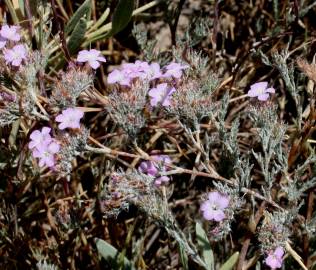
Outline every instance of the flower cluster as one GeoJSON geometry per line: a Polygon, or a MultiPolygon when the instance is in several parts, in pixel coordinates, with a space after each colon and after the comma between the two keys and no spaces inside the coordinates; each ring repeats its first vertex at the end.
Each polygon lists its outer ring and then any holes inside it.
{"type": "Polygon", "coordinates": [[[155,178],[154,183],[157,186],[168,183],[171,179],[167,176],[159,176],[159,174],[168,170],[168,168],[166,168],[166,165],[171,164],[171,160],[169,156],[165,155],[152,155],[151,158],[155,161],[144,161],[140,163],[139,168],[138,167],[139,172],[146,174],[155,178]]]}
{"type": "Polygon", "coordinates": [[[27,52],[26,47],[22,44],[16,44],[16,42],[20,41],[21,37],[19,33],[20,27],[15,25],[11,26],[7,25],[3,25],[1,28],[0,33],[0,49],[3,49],[3,55],[6,62],[6,64],[10,64],[13,66],[18,67],[21,65],[22,61],[27,59],[27,52]]]}
{"type": "Polygon", "coordinates": [[[47,127],[43,127],[41,131],[40,130],[36,130],[32,132],[30,136],[31,140],[29,144],[29,149],[33,150],[32,151],[33,157],[38,158],[39,158],[39,166],[43,167],[44,166],[53,167],[55,164],[55,155],[60,149],[60,145],[52,138],[50,134],[51,128],[47,127]]]}
{"type": "Polygon", "coordinates": [[[208,200],[202,203],[201,208],[202,213],[203,211],[203,217],[207,220],[213,220],[217,222],[219,222],[225,219],[226,215],[225,214],[225,209],[228,207],[230,200],[228,196],[220,193],[216,191],[208,193],[208,200]]]}
{"type": "Polygon", "coordinates": [[[116,69],[111,72],[108,76],[108,83],[113,84],[117,83],[122,86],[131,87],[132,83],[137,79],[157,82],[148,92],[150,99],[150,103],[152,107],[158,106],[160,104],[165,107],[170,106],[170,97],[176,90],[172,84],[172,78],[176,80],[181,78],[184,69],[190,68],[189,66],[178,63],[173,62],[161,69],[160,65],[157,63],[150,63],[143,61],[138,60],[134,63],[128,63],[122,64],[121,69],[116,69]]]}
{"type": "MultiPolygon", "coordinates": [[[[31,140],[28,146],[32,151],[33,158],[39,158],[39,166],[42,167],[44,166],[53,167],[55,166],[55,156],[60,150],[60,145],[56,139],[52,138],[50,134],[52,128],[44,127],[40,130],[34,130],[30,135],[31,140]]],[[[55,118],[56,122],[61,123],[57,126],[62,130],[68,128],[80,128],[80,120],[83,116],[83,112],[76,108],[69,108],[62,111],[62,114],[60,114],[55,118]]]]}
{"type": "Polygon", "coordinates": [[[154,62],[150,64],[147,62],[138,60],[134,63],[128,63],[122,64],[121,69],[116,69],[111,72],[108,76],[108,83],[111,84],[118,83],[123,86],[130,86],[134,79],[138,78],[142,79],[146,79],[150,81],[157,79],[163,79],[174,78],[178,79],[181,78],[184,69],[188,68],[190,66],[172,62],[169,64],[162,69],[161,69],[159,64],[154,62]]]}

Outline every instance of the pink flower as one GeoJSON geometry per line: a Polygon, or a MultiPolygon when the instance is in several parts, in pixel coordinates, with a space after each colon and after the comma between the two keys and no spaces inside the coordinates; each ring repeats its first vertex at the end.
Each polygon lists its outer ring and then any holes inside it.
{"type": "Polygon", "coordinates": [[[29,149],[32,149],[32,153],[33,157],[41,159],[39,161],[39,166],[43,167],[44,166],[53,167],[55,163],[55,160],[54,155],[59,151],[60,147],[58,143],[53,140],[49,133],[50,133],[51,129],[47,127],[43,127],[41,131],[37,130],[33,131],[30,136],[31,140],[29,144],[29,149]]]}
{"type": "Polygon", "coordinates": [[[207,220],[213,220],[218,222],[221,221],[226,217],[224,211],[228,206],[229,204],[229,197],[226,195],[220,194],[219,192],[215,191],[214,192],[210,192],[208,195],[208,200],[202,203],[201,208],[202,213],[203,211],[203,217],[207,220]]]}
{"type": "Polygon", "coordinates": [[[106,60],[102,55],[100,51],[93,49],[89,50],[84,50],[80,51],[77,57],[77,62],[88,62],[91,68],[96,69],[100,66],[100,63],[98,62],[106,62],[106,60]]]}
{"type": "Polygon", "coordinates": [[[4,52],[4,58],[7,64],[11,64],[14,66],[20,66],[23,60],[26,60],[27,56],[27,52],[25,46],[20,44],[21,45],[16,45],[11,49],[5,49],[4,52]]]}
{"type": "Polygon", "coordinates": [[[124,72],[117,69],[116,69],[109,73],[107,82],[110,84],[119,83],[121,85],[126,86],[130,86],[131,80],[124,72]]]}
{"type": "Polygon", "coordinates": [[[83,116],[84,114],[80,109],[74,108],[69,108],[67,109],[62,111],[62,114],[60,114],[54,119],[58,122],[60,122],[60,125],[59,123],[58,128],[62,130],[66,128],[71,128],[75,129],[76,128],[80,128],[80,120],[83,116]]]}
{"type": "Polygon", "coordinates": [[[151,63],[148,67],[146,71],[146,75],[147,79],[152,80],[157,79],[161,77],[162,77],[162,73],[160,67],[161,66],[157,63],[151,63]]]}
{"type": "Polygon", "coordinates": [[[122,66],[121,70],[116,69],[112,71],[108,76],[108,83],[110,84],[119,83],[120,85],[127,86],[131,86],[131,82],[136,78],[138,78],[152,80],[162,77],[162,75],[159,64],[158,63],[154,63],[150,64],[148,62],[142,61],[137,60],[135,63],[126,63],[122,64],[122,66]]]}
{"type": "Polygon", "coordinates": [[[165,165],[170,164],[171,164],[171,160],[169,156],[165,155],[154,155],[150,157],[155,160],[153,161],[144,161],[139,165],[138,170],[142,173],[155,177],[154,183],[156,186],[160,186],[161,184],[165,184],[169,182],[170,178],[166,176],[159,176],[158,177],[159,173],[164,172],[168,170],[165,165]]]}
{"type": "Polygon", "coordinates": [[[169,87],[167,83],[157,84],[156,88],[151,88],[148,93],[148,94],[150,97],[150,103],[153,107],[158,105],[158,103],[161,103],[162,106],[170,106],[171,102],[171,95],[177,90],[173,87],[169,87]]]}
{"type": "Polygon", "coordinates": [[[280,268],[282,267],[284,251],[282,247],[277,247],[273,253],[269,253],[268,257],[266,258],[265,263],[272,269],[280,268]]]}
{"type": "Polygon", "coordinates": [[[55,165],[55,154],[60,150],[60,146],[57,142],[53,141],[48,145],[44,146],[38,149],[34,149],[33,152],[33,157],[41,159],[39,161],[39,166],[41,167],[45,166],[52,167],[55,165]]]}
{"type": "Polygon", "coordinates": [[[149,64],[146,62],[137,60],[135,63],[126,63],[122,65],[123,71],[126,75],[127,77],[131,79],[139,77],[141,78],[145,78],[148,70],[149,68],[149,64]]]}
{"type": "Polygon", "coordinates": [[[256,97],[259,99],[257,100],[266,101],[269,97],[269,93],[275,93],[275,89],[273,88],[267,88],[268,84],[268,82],[259,82],[252,85],[251,86],[249,91],[248,92],[248,96],[251,97],[256,97]]]}
{"type": "Polygon", "coordinates": [[[177,63],[173,62],[164,67],[166,70],[165,74],[162,76],[169,78],[169,77],[173,77],[177,79],[178,79],[182,76],[183,70],[189,68],[189,66],[188,65],[184,65],[177,63]]]}
{"type": "Polygon", "coordinates": [[[37,130],[34,130],[30,135],[31,141],[28,146],[30,150],[31,149],[35,149],[33,148],[40,149],[49,144],[52,140],[51,136],[50,135],[51,128],[45,127],[43,127],[41,131],[37,130]]]}
{"type": "Polygon", "coordinates": [[[1,37],[5,39],[5,40],[18,41],[19,41],[21,37],[19,33],[18,34],[20,27],[18,26],[13,26],[5,25],[1,27],[0,33],[1,37]]]}

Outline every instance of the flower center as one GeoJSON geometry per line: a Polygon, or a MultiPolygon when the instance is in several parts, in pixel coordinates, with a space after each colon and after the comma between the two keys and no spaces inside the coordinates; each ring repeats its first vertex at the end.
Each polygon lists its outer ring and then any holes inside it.
{"type": "Polygon", "coordinates": [[[259,95],[264,94],[266,89],[263,87],[261,87],[257,90],[259,95]]]}

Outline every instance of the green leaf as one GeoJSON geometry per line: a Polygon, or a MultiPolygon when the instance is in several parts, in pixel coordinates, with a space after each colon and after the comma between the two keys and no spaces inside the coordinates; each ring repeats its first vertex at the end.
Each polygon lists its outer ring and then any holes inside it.
{"type": "Polygon", "coordinates": [[[239,252],[235,252],[222,266],[220,269],[221,270],[229,270],[233,269],[234,265],[237,263],[239,256],[239,252]]]}
{"type": "Polygon", "coordinates": [[[107,36],[112,36],[124,29],[128,24],[132,17],[133,10],[134,6],[134,0],[120,0],[118,4],[115,9],[112,19],[112,28],[110,32],[109,32],[107,36]]]}
{"type": "Polygon", "coordinates": [[[181,244],[179,244],[179,253],[181,262],[183,266],[183,269],[185,270],[189,270],[188,261],[188,257],[186,252],[185,251],[185,250],[181,244]]]}
{"type": "Polygon", "coordinates": [[[212,249],[208,239],[207,235],[202,227],[199,223],[196,223],[196,236],[198,244],[199,249],[202,253],[202,255],[207,266],[207,269],[209,270],[213,270],[215,269],[214,264],[214,257],[212,249]]]}
{"type": "Polygon", "coordinates": [[[85,34],[87,29],[87,21],[85,18],[81,18],[75,27],[69,39],[67,46],[69,51],[71,55],[75,54],[78,50],[84,39],[85,34]]]}
{"type": "Polygon", "coordinates": [[[77,10],[69,20],[65,28],[65,33],[68,34],[75,28],[81,18],[85,15],[87,15],[87,18],[89,13],[90,15],[91,9],[91,0],[86,0],[77,10]]]}
{"type": "MultiPolygon", "coordinates": [[[[105,260],[113,262],[111,263],[115,265],[118,260],[120,253],[117,249],[105,241],[101,239],[97,238],[95,238],[96,244],[97,249],[99,253],[105,260]]],[[[124,258],[124,269],[127,270],[136,270],[133,266],[131,262],[125,257],[124,258]]]]}
{"type": "Polygon", "coordinates": [[[13,4],[12,4],[11,0],[5,0],[5,2],[7,9],[8,9],[11,16],[14,24],[18,25],[19,24],[19,20],[15,9],[14,8],[13,4]]]}

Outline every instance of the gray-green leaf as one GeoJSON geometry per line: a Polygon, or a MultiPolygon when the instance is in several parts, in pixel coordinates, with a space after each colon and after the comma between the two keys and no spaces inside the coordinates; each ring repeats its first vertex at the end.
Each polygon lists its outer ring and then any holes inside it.
{"type": "Polygon", "coordinates": [[[185,251],[184,247],[180,244],[179,245],[179,253],[181,262],[184,270],[189,270],[188,261],[188,257],[186,252],[185,251]]]}
{"type": "Polygon", "coordinates": [[[222,266],[220,269],[221,270],[229,270],[233,269],[234,265],[237,263],[239,256],[239,252],[235,252],[222,266]]]}
{"type": "Polygon", "coordinates": [[[208,239],[207,235],[202,227],[199,223],[196,223],[196,236],[198,244],[199,249],[202,253],[202,255],[206,264],[208,268],[206,269],[210,270],[214,270],[215,269],[214,264],[214,257],[212,249],[208,239]]]}
{"type": "Polygon", "coordinates": [[[90,0],[86,0],[77,10],[69,20],[65,28],[65,33],[68,35],[76,26],[81,18],[85,15],[89,15],[91,11],[91,2],[90,0]]]}
{"type": "MultiPolygon", "coordinates": [[[[113,263],[117,262],[120,253],[119,252],[117,249],[105,241],[101,239],[97,238],[95,238],[96,244],[97,249],[99,253],[105,260],[110,261],[113,263]]],[[[124,269],[127,270],[136,270],[133,266],[131,262],[125,257],[124,258],[124,269]]]]}
{"type": "Polygon", "coordinates": [[[120,0],[118,4],[115,9],[112,19],[112,28],[108,35],[106,36],[112,36],[124,29],[128,24],[132,17],[132,15],[134,7],[134,0],[120,0]]]}
{"type": "Polygon", "coordinates": [[[85,18],[81,18],[75,27],[71,35],[67,45],[69,51],[71,55],[75,54],[78,50],[84,39],[87,27],[87,21],[85,18]]]}

